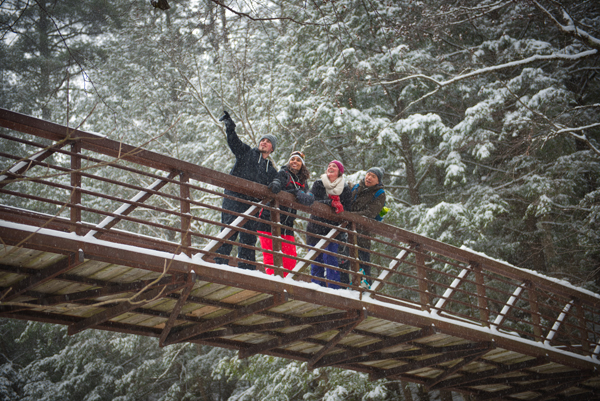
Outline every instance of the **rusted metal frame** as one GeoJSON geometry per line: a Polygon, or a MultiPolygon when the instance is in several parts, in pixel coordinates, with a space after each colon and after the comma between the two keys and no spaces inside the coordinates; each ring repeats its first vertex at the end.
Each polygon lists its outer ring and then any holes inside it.
{"type": "MultiPolygon", "coordinates": [[[[350,230],[348,233],[348,242],[350,246],[350,272],[348,273],[352,278],[351,283],[358,288],[360,288],[362,277],[359,273],[359,262],[357,242],[357,232],[356,225],[353,221],[350,224],[350,230]]],[[[362,291],[360,294],[362,300],[362,291]]]]}
{"type": "MultiPolygon", "coordinates": [[[[44,293],[33,293],[29,290],[26,294],[33,297],[38,298],[34,301],[27,301],[27,303],[31,303],[33,308],[39,305],[50,306],[96,298],[135,291],[138,291],[148,286],[152,288],[173,283],[173,277],[165,277],[153,285],[153,280],[146,280],[123,284],[113,284],[106,282],[107,285],[100,288],[92,289],[65,294],[57,295],[51,295],[44,293]]],[[[65,278],[58,276],[57,280],[62,280],[65,278]]]]}
{"type": "Polygon", "coordinates": [[[453,375],[459,371],[459,370],[473,362],[479,360],[479,358],[489,352],[493,348],[489,347],[480,351],[462,359],[463,360],[446,369],[440,374],[434,378],[426,381],[425,385],[426,389],[430,391],[432,387],[443,381],[447,378],[453,375]]]}
{"type": "MultiPolygon", "coordinates": [[[[140,206],[143,206],[147,208],[171,214],[174,212],[165,209],[157,208],[149,205],[145,205],[145,201],[149,199],[154,194],[167,184],[167,181],[163,180],[156,180],[149,188],[153,189],[152,193],[143,189],[131,199],[127,200],[122,199],[118,200],[124,204],[113,213],[113,216],[108,216],[96,226],[99,228],[109,230],[121,221],[125,215],[127,216],[140,206]]],[[[103,235],[106,231],[100,232],[96,230],[92,230],[85,235],[98,238],[103,235]]],[[[180,214],[182,221],[189,218],[183,210],[180,214]]],[[[176,176],[177,172],[174,171],[169,174],[168,178],[170,179],[176,176]]],[[[187,232],[190,228],[184,229],[182,226],[182,232],[187,232]]],[[[86,193],[92,195],[87,190],[86,193]]],[[[187,247],[191,246],[191,240],[190,243],[187,247]]],[[[99,195],[101,197],[105,196],[99,195]]],[[[189,210],[187,214],[189,215],[189,210]]]]}
{"type": "Polygon", "coordinates": [[[219,329],[204,333],[200,335],[193,337],[193,340],[206,339],[227,336],[273,330],[286,327],[301,326],[336,320],[344,319],[348,316],[346,312],[340,313],[336,313],[318,316],[299,318],[291,315],[279,314],[268,311],[263,311],[256,314],[282,320],[275,322],[251,325],[244,325],[228,324],[219,329]]]}
{"type": "MultiPolygon", "coordinates": [[[[80,155],[81,151],[81,145],[77,142],[73,142],[71,146],[72,153],[74,154],[71,158],[71,169],[72,171],[70,176],[71,186],[74,188],[71,197],[70,203],[75,204],[81,204],[82,200],[82,196],[81,189],[82,185],[81,168],[81,159],[80,155]]],[[[82,219],[81,214],[81,209],[73,207],[70,210],[70,218],[74,232],[78,235],[82,235],[81,226],[77,224],[80,223],[82,219]]]]}
{"type": "Polygon", "coordinates": [[[345,319],[317,324],[294,332],[284,334],[280,337],[242,349],[239,353],[239,358],[242,359],[249,357],[253,355],[267,351],[274,348],[280,348],[286,345],[301,341],[306,338],[331,331],[343,326],[351,324],[362,319],[361,318],[360,314],[355,311],[348,311],[348,319],[345,319]]]}
{"type": "Polygon", "coordinates": [[[159,346],[162,347],[165,345],[164,343],[176,322],[177,319],[186,302],[188,297],[193,289],[194,283],[194,274],[190,273],[187,277],[186,284],[178,300],[170,313],[169,317],[163,329],[159,338],[159,346]]]}
{"type": "MultiPolygon", "coordinates": [[[[486,305],[491,301],[495,306],[496,304],[501,305],[505,314],[500,313],[495,320],[501,319],[500,323],[501,325],[510,310],[519,311],[527,315],[532,315],[532,319],[537,319],[537,327],[535,321],[529,321],[524,318],[512,317],[511,321],[518,323],[522,323],[533,328],[534,334],[535,335],[536,326],[541,336],[541,326],[539,323],[540,314],[536,309],[534,313],[530,310],[517,306],[515,301],[509,309],[506,304],[501,304],[492,300],[489,296],[486,296],[485,301],[486,305]]],[[[494,289],[494,292],[501,295],[504,295],[510,299],[514,298],[516,292],[520,292],[519,299],[524,300],[522,291],[520,287],[524,289],[529,289],[531,284],[528,282],[524,282],[516,288],[515,292],[511,293],[494,289]]],[[[511,327],[510,330],[518,333],[527,337],[531,337],[533,333],[521,330],[515,327],[511,327]]],[[[532,304],[531,299],[527,298],[527,303],[530,307],[537,308],[537,300],[532,304]]],[[[514,283],[498,280],[514,287],[514,283]]],[[[490,323],[490,327],[495,327],[493,323],[488,316],[490,323]]],[[[484,288],[485,292],[491,286],[485,286],[484,288]]],[[[531,296],[532,292],[528,290],[528,294],[531,296]]],[[[486,310],[489,316],[489,306],[486,310]]]]}
{"type": "MultiPolygon", "coordinates": [[[[86,133],[76,130],[70,130],[68,136],[64,135],[64,127],[54,124],[42,121],[5,110],[0,110],[0,123],[9,128],[56,140],[67,138],[81,138],[90,149],[114,156],[123,155],[123,151],[128,154],[126,159],[134,162],[147,161],[142,165],[148,165],[155,167],[169,158],[162,156],[159,161],[151,160],[150,156],[152,152],[144,151],[131,147],[123,148],[123,144],[117,143],[96,135],[86,133]]],[[[454,248],[453,247],[431,240],[431,243],[425,239],[421,242],[428,248],[435,252],[437,247],[443,251],[454,248]]],[[[419,238],[412,234],[401,230],[397,232],[401,232],[407,238],[419,238]]],[[[554,286],[560,290],[562,289],[552,282],[542,284],[554,286]]],[[[458,254],[464,253],[461,249],[456,249],[458,254]]],[[[504,264],[490,261],[499,266],[504,264]]],[[[523,274],[522,272],[514,271],[518,274],[523,274]]]]}
{"type": "MultiPolygon", "coordinates": [[[[260,208],[267,201],[263,201],[258,205],[252,205],[243,213],[230,213],[237,216],[235,220],[230,225],[221,225],[223,228],[217,236],[212,238],[209,243],[205,245],[201,251],[203,254],[202,259],[206,260],[224,243],[238,244],[235,242],[227,240],[237,232],[255,233],[252,231],[241,228],[249,218],[259,212],[260,208]]],[[[253,247],[256,251],[260,248],[253,247]]],[[[247,261],[249,263],[253,262],[247,261]]]]}
{"type": "Polygon", "coordinates": [[[471,266],[473,266],[473,270],[475,274],[476,289],[477,293],[478,307],[480,321],[484,327],[490,327],[490,316],[486,293],[486,288],[482,271],[480,264],[476,262],[470,262],[471,266]]]}
{"type": "Polygon", "coordinates": [[[413,362],[412,358],[432,355],[445,354],[453,352],[459,352],[477,350],[484,350],[483,354],[487,353],[491,348],[490,342],[477,342],[458,345],[453,346],[429,347],[414,341],[410,341],[405,344],[417,348],[412,350],[391,352],[387,353],[383,352],[375,352],[365,357],[360,357],[350,360],[351,363],[360,362],[367,362],[390,359],[407,360],[407,362],[413,362]]]}
{"type": "MultiPolygon", "coordinates": [[[[405,264],[412,267],[416,268],[417,270],[422,267],[424,267],[416,263],[411,262],[405,259],[412,253],[416,253],[415,248],[408,250],[403,248],[403,251],[408,253],[402,258],[400,263],[396,265],[396,264],[393,265],[394,269],[388,268],[382,267],[384,266],[375,265],[382,273],[387,272],[389,274],[411,279],[413,279],[418,282],[420,276],[402,272],[397,269],[401,264],[405,264]]],[[[394,283],[387,280],[385,284],[401,289],[415,292],[420,293],[420,291],[408,286],[397,283],[394,283]]],[[[401,298],[392,297],[391,295],[375,294],[373,290],[363,289],[364,292],[371,294],[375,297],[386,297],[393,298],[398,300],[402,300],[401,298]]],[[[392,261],[397,260],[402,253],[395,258],[391,258],[392,261]]],[[[433,269],[425,267],[426,272],[433,269]]],[[[408,300],[403,300],[409,302],[413,302],[414,301],[408,300]]],[[[389,256],[385,255],[385,257],[390,258],[389,256]]],[[[413,246],[417,246],[414,243],[413,246]]]]}
{"type": "MultiPolygon", "coordinates": [[[[460,377],[442,381],[430,387],[430,390],[435,390],[443,388],[455,388],[467,385],[471,386],[478,385],[475,383],[482,382],[481,384],[485,384],[485,380],[492,377],[518,371],[534,368],[545,364],[549,362],[549,360],[546,356],[542,358],[535,358],[522,362],[515,363],[508,365],[504,365],[488,370],[477,372],[469,373],[460,377]]],[[[484,360],[486,364],[491,362],[484,360]]]]}
{"type": "MultiPolygon", "coordinates": [[[[385,284],[397,269],[401,266],[403,262],[409,255],[409,251],[403,249],[390,263],[388,269],[382,270],[377,278],[373,282],[371,289],[372,293],[376,293],[380,291],[380,287],[383,288],[385,284]]],[[[370,292],[367,296],[371,296],[370,292]]]]}
{"type": "Polygon", "coordinates": [[[421,245],[417,244],[415,247],[415,253],[414,251],[417,267],[418,287],[421,309],[425,311],[430,311],[431,305],[431,297],[429,293],[429,281],[427,275],[427,269],[425,265],[425,257],[421,250],[421,245]]]}
{"type": "MultiPolygon", "coordinates": [[[[30,134],[55,141],[67,140],[76,140],[81,142],[82,148],[121,160],[165,171],[175,170],[188,172],[191,178],[199,181],[259,197],[272,193],[264,186],[223,173],[218,172],[187,162],[176,159],[160,154],[132,146],[97,135],[66,127],[9,111],[4,109],[0,109],[0,126],[30,134]]],[[[284,194],[283,198],[287,195],[290,200],[294,197],[290,194],[284,194]]],[[[312,210],[306,207],[300,206],[304,210],[312,210]]],[[[318,206],[314,212],[319,213],[318,206]]]]}
{"type": "Polygon", "coordinates": [[[25,292],[49,281],[64,273],[77,267],[84,261],[82,251],[76,254],[74,253],[69,254],[64,258],[57,262],[40,270],[35,269],[36,273],[20,281],[6,290],[4,292],[0,298],[9,301],[14,299],[25,292]]]}
{"type": "Polygon", "coordinates": [[[573,386],[580,382],[588,379],[591,375],[582,375],[579,371],[575,378],[568,374],[566,374],[562,377],[557,377],[523,385],[516,385],[509,389],[497,391],[483,395],[478,396],[476,400],[486,401],[513,396],[517,394],[544,389],[550,387],[554,387],[552,393],[555,397],[561,391],[573,386]]]}
{"type": "Polygon", "coordinates": [[[526,283],[522,283],[517,286],[510,298],[507,300],[502,309],[496,318],[491,324],[491,327],[496,330],[498,330],[504,321],[507,315],[510,311],[515,303],[520,299],[522,291],[526,288],[526,283]]]}
{"type": "MultiPolygon", "coordinates": [[[[149,280],[144,282],[131,283],[135,285],[116,285],[101,289],[95,290],[89,290],[72,294],[73,296],[69,298],[68,294],[51,297],[45,297],[47,294],[29,291],[25,294],[29,296],[37,298],[37,301],[29,301],[20,304],[17,308],[13,308],[12,311],[23,311],[35,309],[40,307],[58,305],[62,303],[75,304],[88,307],[93,307],[100,302],[89,299],[112,295],[130,293],[134,291],[148,290],[154,288],[171,284],[182,284],[182,282],[171,277],[153,283],[149,280]],[[48,298],[50,302],[44,302],[48,298]],[[29,308],[24,304],[30,304],[29,308]]],[[[158,316],[168,318],[170,315],[166,312],[155,311],[148,309],[137,308],[129,312],[141,315],[148,315],[154,317],[158,316]]],[[[7,312],[10,305],[4,308],[0,304],[0,309],[3,313],[7,312]]],[[[183,320],[195,321],[188,319],[184,318],[183,320]]]]}
{"type": "MultiPolygon", "coordinates": [[[[390,261],[390,263],[387,269],[383,268],[380,270],[379,277],[373,281],[371,288],[372,293],[378,293],[379,287],[383,288],[383,285],[387,283],[390,277],[394,275],[410,254],[410,251],[414,249],[415,244],[409,245],[409,249],[403,248],[398,255],[390,261]]],[[[368,294],[371,296],[371,293],[368,294]]]]}
{"type": "MultiPolygon", "coordinates": [[[[29,310],[22,313],[9,316],[6,316],[15,319],[63,325],[71,325],[83,320],[85,319],[76,316],[64,315],[58,315],[53,313],[30,311],[29,310]]],[[[152,327],[137,326],[116,322],[108,321],[97,325],[94,329],[130,334],[156,337],[160,334],[160,330],[152,327]]]]}
{"type": "Polygon", "coordinates": [[[375,381],[387,377],[393,376],[415,370],[436,365],[454,360],[468,357],[474,354],[478,354],[481,350],[476,349],[472,350],[456,351],[445,353],[441,355],[421,360],[417,360],[395,368],[387,369],[381,371],[370,375],[370,381],[375,381]]]}
{"type": "MultiPolygon", "coordinates": [[[[18,158],[18,156],[13,156],[17,161],[13,166],[0,173],[0,188],[2,188],[15,180],[18,180],[31,168],[42,163],[42,161],[57,152],[57,150],[68,144],[66,143],[59,143],[46,148],[26,158],[18,158]]],[[[13,158],[12,155],[2,153],[4,155],[13,158]]]]}
{"type": "Polygon", "coordinates": [[[157,298],[163,298],[171,292],[177,291],[187,284],[173,284],[158,288],[152,289],[142,294],[136,294],[133,300],[120,303],[116,306],[105,309],[98,313],[75,324],[69,326],[68,331],[68,335],[73,335],[84,330],[88,329],[128,312],[152,301],[157,298]]]}
{"type": "MultiPolygon", "coordinates": [[[[122,287],[122,284],[118,284],[108,281],[101,280],[70,274],[65,274],[63,273],[55,278],[58,280],[81,284],[89,285],[91,287],[109,288],[114,287],[122,287]]],[[[0,272],[24,275],[29,276],[34,276],[40,272],[38,269],[26,268],[25,267],[0,264],[0,272]]],[[[175,283],[176,276],[169,276],[160,280],[156,285],[162,285],[175,283]]],[[[154,280],[143,280],[145,281],[130,283],[133,284],[139,283],[145,286],[151,284],[154,280]]],[[[46,298],[47,297],[54,297],[54,295],[44,293],[39,296],[46,298]]],[[[67,296],[70,294],[64,294],[57,297],[67,296]]],[[[70,255],[67,252],[65,256],[70,255]]]]}
{"type": "MultiPolygon", "coordinates": [[[[174,231],[184,234],[182,230],[172,227],[164,225],[119,214],[111,213],[85,207],[79,205],[79,209],[93,213],[109,216],[106,219],[125,220],[136,223],[144,224],[167,230],[174,231]]],[[[131,202],[118,198],[107,195],[99,194],[89,191],[83,191],[83,193],[94,195],[98,195],[107,199],[123,202],[129,202],[132,208],[139,206],[142,206],[149,209],[171,214],[181,217],[186,217],[186,215],[177,212],[143,204],[139,202],[131,202]]],[[[29,195],[21,196],[22,197],[34,199],[62,206],[64,202],[49,200],[42,198],[34,197],[29,195]]],[[[219,222],[213,222],[209,220],[194,218],[194,220],[203,220],[217,225],[226,226],[219,222]]],[[[4,190],[0,190],[0,192],[4,192],[17,196],[23,195],[18,193],[14,193],[4,190]]],[[[190,232],[191,235],[209,238],[211,237],[190,232]]],[[[68,206],[77,207],[77,205],[72,205],[71,203],[67,203],[68,206]]],[[[98,232],[101,228],[97,227],[98,232]]],[[[102,232],[106,233],[106,229],[102,232]]],[[[68,189],[67,187],[62,189],[68,189]]]]}
{"type": "Polygon", "coordinates": [[[564,307],[560,314],[556,319],[552,327],[546,336],[544,343],[546,345],[550,345],[554,339],[555,334],[557,333],[566,317],[567,317],[575,301],[575,300],[571,299],[564,307]]]}
{"type": "Polygon", "coordinates": [[[367,312],[363,310],[358,312],[358,316],[357,320],[347,325],[340,330],[333,338],[308,360],[307,364],[307,368],[312,370],[317,362],[327,353],[334,347],[345,337],[357,326],[364,321],[367,316],[367,312]]]}
{"type": "Polygon", "coordinates": [[[282,232],[280,224],[280,219],[279,202],[275,199],[272,201],[273,205],[273,209],[270,214],[272,223],[277,223],[271,226],[273,255],[274,274],[278,276],[283,277],[283,266],[282,247],[281,236],[282,232]]]}
{"type": "MultiPolygon", "coordinates": [[[[231,187],[224,174],[210,174],[206,169],[150,152],[119,143],[100,136],[76,130],[68,130],[68,128],[36,119],[6,110],[0,110],[0,125],[23,132],[54,140],[62,140],[66,138],[81,140],[85,148],[115,157],[120,157],[126,160],[143,165],[166,170],[174,168],[192,170],[191,177],[216,185],[231,187]],[[69,131],[65,136],[65,129],[69,131]]],[[[373,224],[374,230],[369,230],[375,234],[398,239],[402,238],[404,242],[420,242],[426,251],[436,252],[446,256],[452,256],[466,262],[471,259],[470,252],[426,238],[386,224],[373,224]]],[[[483,268],[512,278],[523,279],[539,278],[541,288],[553,290],[567,296],[582,295],[587,303],[594,305],[598,303],[598,298],[589,295],[570,288],[563,287],[550,280],[516,269],[511,266],[485,257],[478,254],[475,260],[482,263],[483,268]]],[[[357,218],[361,225],[368,226],[369,222],[365,219],[361,220],[357,218]]],[[[242,187],[252,192],[253,188],[246,182],[242,187]]],[[[309,210],[300,206],[299,210],[309,210]]],[[[260,188],[257,193],[264,191],[260,188]]]]}
{"type": "Polygon", "coordinates": [[[182,237],[181,238],[181,245],[185,250],[184,252],[189,256],[193,256],[189,250],[192,244],[190,232],[191,226],[191,221],[190,190],[188,185],[189,181],[189,175],[183,172],[179,174],[180,178],[180,196],[182,199],[180,203],[182,237]]]}
{"type": "MultiPolygon", "coordinates": [[[[0,189],[0,193],[4,193],[22,198],[41,201],[42,202],[52,204],[63,207],[71,207],[78,208],[84,211],[97,214],[117,217],[130,222],[151,226],[169,231],[173,231],[178,233],[182,233],[181,229],[161,224],[135,218],[128,216],[116,215],[113,213],[102,211],[103,210],[94,209],[80,205],[76,205],[69,202],[56,201],[31,195],[25,195],[4,189],[0,189]]],[[[96,226],[84,225],[100,231],[105,229],[101,229],[96,226]]],[[[191,232],[191,235],[196,236],[201,236],[203,235],[191,232]]],[[[193,249],[194,252],[202,252],[198,250],[193,249]]],[[[177,212],[172,212],[172,214],[180,214],[177,212]]],[[[222,223],[215,223],[215,226],[222,223]]],[[[57,218],[51,216],[49,218],[57,218]]],[[[110,232],[110,229],[105,231],[110,232]]],[[[132,234],[129,231],[128,234],[132,234]]]]}
{"type": "MultiPolygon", "coordinates": [[[[573,397],[560,396],[559,394],[564,391],[572,387],[577,387],[575,388],[581,389],[580,382],[566,382],[555,387],[549,390],[540,390],[537,392],[542,392],[542,395],[532,400],[533,401],[544,401],[552,399],[557,399],[557,395],[559,395],[561,401],[574,401],[572,400],[580,401],[582,397],[586,397],[586,401],[600,400],[600,395],[597,390],[586,393],[580,394],[572,398],[573,397]]],[[[550,385],[553,383],[549,383],[549,387],[553,387],[550,385]]]]}
{"type": "MultiPolygon", "coordinates": [[[[17,209],[0,205],[0,220],[9,221],[32,226],[43,226],[48,229],[59,231],[69,231],[73,228],[71,222],[59,216],[51,216],[44,214],[17,209]]],[[[171,242],[141,236],[130,232],[118,231],[113,230],[106,232],[105,240],[109,242],[115,242],[127,245],[132,245],[137,247],[151,249],[173,253],[179,248],[171,242]]],[[[83,222],[79,224],[83,227],[81,228],[91,230],[96,226],[83,222]]]]}
{"type": "MultiPolygon", "coordinates": [[[[71,208],[75,208],[92,213],[120,219],[142,224],[150,225],[154,227],[168,230],[181,232],[182,230],[162,224],[136,218],[134,218],[84,206],[80,204],[75,204],[71,202],[67,202],[45,198],[27,194],[20,193],[3,189],[0,189],[0,193],[3,193],[25,199],[36,200],[42,202],[59,206],[65,206],[71,208]]],[[[94,193],[86,190],[81,190],[82,194],[98,195],[106,199],[124,202],[123,199],[107,195],[94,193]]],[[[51,184],[50,186],[71,191],[72,187],[59,184],[51,184]]],[[[134,201],[135,206],[142,206],[149,209],[161,211],[160,208],[153,207],[149,205],[145,205],[134,201]]],[[[162,210],[174,215],[180,215],[180,212],[162,210]]],[[[39,180],[31,180],[36,182],[39,180]]]]}
{"type": "Polygon", "coordinates": [[[464,278],[471,272],[470,265],[469,267],[464,268],[448,287],[446,289],[443,295],[439,298],[437,303],[433,306],[431,311],[434,315],[438,315],[442,311],[444,307],[446,302],[451,298],[453,294],[455,289],[462,283],[464,278]]]}
{"type": "Polygon", "coordinates": [[[327,245],[332,238],[339,233],[338,228],[332,228],[325,237],[321,237],[317,244],[315,244],[309,252],[305,256],[306,261],[302,261],[301,263],[297,263],[294,269],[289,273],[288,278],[292,279],[296,274],[301,272],[309,266],[323,250],[327,245]]]}
{"type": "Polygon", "coordinates": [[[574,324],[568,322],[569,315],[565,320],[563,326],[571,327],[571,328],[579,333],[579,336],[568,336],[574,339],[568,343],[567,348],[572,352],[584,355],[589,355],[590,352],[589,335],[587,324],[582,306],[578,299],[573,299],[575,313],[571,313],[570,317],[578,323],[574,324]],[[579,340],[580,344],[574,344],[575,340],[579,340]]]}
{"type": "Polygon", "coordinates": [[[203,333],[223,326],[264,310],[269,309],[287,302],[287,294],[275,294],[269,298],[259,301],[240,309],[234,310],[225,315],[220,316],[216,318],[208,320],[202,323],[188,326],[176,331],[171,331],[163,343],[164,345],[168,345],[181,342],[203,333]]]}
{"type": "Polygon", "coordinates": [[[389,337],[378,342],[366,346],[329,356],[324,356],[321,360],[314,364],[314,367],[322,367],[339,364],[348,361],[365,354],[370,354],[377,351],[427,337],[433,334],[433,330],[430,326],[425,328],[402,335],[394,337],[389,337]]]}
{"type": "Polygon", "coordinates": [[[267,323],[252,325],[241,325],[229,324],[224,327],[214,330],[206,332],[190,338],[189,341],[210,339],[215,338],[234,336],[243,334],[254,333],[258,333],[271,330],[275,330],[288,327],[290,326],[288,320],[282,320],[282,321],[267,323]]]}
{"type": "MultiPolygon", "coordinates": [[[[82,145],[80,141],[70,141],[71,145],[76,145],[79,149],[79,153],[73,149],[69,151],[59,148],[54,149],[54,153],[58,153],[72,158],[76,157],[83,161],[93,162],[99,164],[96,166],[91,166],[83,167],[80,172],[83,178],[84,177],[121,185],[128,186],[128,184],[84,172],[91,168],[106,167],[111,167],[130,172],[139,175],[145,176],[159,180],[164,178],[154,174],[137,169],[119,164],[115,162],[108,162],[105,160],[98,159],[81,153],[82,145]]],[[[71,174],[72,170],[58,165],[54,165],[38,160],[30,160],[30,166],[40,166],[59,171],[65,174],[71,174]]],[[[22,143],[42,148],[46,147],[43,145],[38,143],[27,141],[18,141],[22,143]]],[[[13,155],[4,153],[0,153],[0,156],[17,160],[20,160],[20,157],[13,155]]],[[[4,136],[0,134],[0,138],[4,136]]],[[[135,189],[135,186],[131,186],[135,189]]]]}
{"type": "Polygon", "coordinates": [[[588,328],[588,321],[585,316],[585,310],[583,306],[577,298],[576,301],[577,319],[579,323],[579,329],[581,338],[581,342],[583,350],[586,355],[590,354],[591,347],[590,346],[590,340],[589,338],[591,333],[593,335],[588,328]]]}
{"type": "MultiPolygon", "coordinates": [[[[548,298],[540,307],[540,316],[549,323],[553,322],[564,312],[565,304],[567,304],[573,300],[579,298],[565,298],[558,294],[552,293],[548,293],[547,291],[543,294],[548,298]]],[[[546,329],[548,334],[552,330],[552,326],[543,326],[542,324],[542,329],[546,329]]],[[[572,325],[565,320],[562,325],[572,327],[578,327],[572,325]]]]}
{"type": "Polygon", "coordinates": [[[531,282],[527,283],[529,303],[530,307],[533,330],[534,337],[535,341],[541,341],[543,335],[542,330],[539,309],[537,290],[535,284],[531,282]]]}
{"type": "Polygon", "coordinates": [[[557,382],[558,381],[591,376],[593,373],[589,371],[582,371],[574,370],[572,371],[554,373],[541,373],[537,372],[521,371],[522,375],[505,376],[494,378],[488,378],[484,381],[486,385],[492,385],[499,384],[512,385],[525,382],[534,385],[538,382],[543,381],[557,382]]]}

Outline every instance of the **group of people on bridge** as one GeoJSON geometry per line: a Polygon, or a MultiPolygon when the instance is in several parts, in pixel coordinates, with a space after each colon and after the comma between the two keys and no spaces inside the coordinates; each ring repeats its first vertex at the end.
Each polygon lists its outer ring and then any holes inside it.
{"type": "MultiPolygon", "coordinates": [[[[300,204],[311,206],[315,201],[328,205],[337,213],[348,211],[356,213],[368,218],[377,219],[384,208],[386,198],[383,183],[384,169],[372,166],[367,172],[365,178],[351,188],[344,177],[345,167],[339,160],[333,160],[328,164],[325,171],[308,191],[308,181],[310,174],[305,164],[305,156],[303,152],[293,150],[287,163],[278,171],[268,157],[277,148],[277,139],[274,135],[266,134],[261,137],[258,146],[254,148],[240,140],[235,130],[236,125],[227,112],[219,119],[224,123],[228,145],[236,159],[230,174],[234,176],[265,185],[275,194],[284,191],[292,193],[300,204]]],[[[263,221],[249,220],[242,226],[246,231],[234,232],[229,240],[238,241],[245,246],[238,246],[238,259],[255,263],[255,245],[258,232],[263,253],[263,264],[274,266],[271,225],[267,221],[271,221],[270,210],[262,209],[259,216],[263,221]]],[[[348,270],[347,262],[344,257],[348,254],[335,242],[329,242],[325,249],[330,253],[319,253],[311,267],[312,281],[320,285],[336,289],[350,283],[349,275],[338,270],[322,267],[325,265],[348,270]],[[328,282],[323,281],[318,278],[326,278],[328,282]],[[344,261],[340,267],[340,260],[344,261]]],[[[292,228],[297,210],[283,206],[280,223],[285,227],[281,232],[282,238],[290,242],[282,242],[282,254],[293,257],[297,256],[292,228]]],[[[339,222],[312,215],[307,227],[307,244],[313,246],[319,242],[319,238],[310,235],[326,236],[331,229],[318,223],[339,226],[339,222]]],[[[258,202],[259,200],[251,196],[225,189],[225,194],[232,196],[223,198],[223,209],[242,214],[249,208],[248,204],[237,199],[258,202]]],[[[360,273],[365,277],[370,276],[370,240],[365,236],[359,236],[357,241],[359,260],[366,263],[360,263],[360,273]]],[[[223,243],[216,252],[221,256],[215,258],[215,263],[228,264],[228,258],[234,246],[230,243],[223,243]]],[[[223,211],[221,218],[223,224],[229,225],[238,217],[223,211]]],[[[283,257],[283,267],[291,271],[296,265],[296,259],[283,257]]],[[[255,264],[240,261],[237,266],[243,269],[256,270],[255,264]]],[[[343,232],[337,235],[335,239],[340,242],[345,242],[347,235],[343,232]]],[[[363,278],[360,286],[368,288],[371,280],[363,278]]],[[[267,268],[265,273],[274,274],[273,269],[267,268]]]]}

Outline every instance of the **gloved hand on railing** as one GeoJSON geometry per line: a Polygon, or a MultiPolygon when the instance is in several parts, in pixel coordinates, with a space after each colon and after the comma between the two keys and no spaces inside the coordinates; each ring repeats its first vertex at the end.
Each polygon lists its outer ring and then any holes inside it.
{"type": "Polygon", "coordinates": [[[344,211],[343,205],[341,204],[340,199],[338,195],[329,195],[329,196],[331,199],[331,205],[335,210],[335,212],[339,214],[340,213],[344,211]]]}
{"type": "Polygon", "coordinates": [[[278,181],[280,180],[273,180],[268,186],[269,189],[275,194],[279,193],[281,190],[281,183],[278,181]]]}
{"type": "Polygon", "coordinates": [[[296,194],[296,198],[299,203],[306,206],[309,206],[313,204],[315,199],[314,200],[314,195],[311,193],[307,193],[301,190],[297,190],[296,194]]]}

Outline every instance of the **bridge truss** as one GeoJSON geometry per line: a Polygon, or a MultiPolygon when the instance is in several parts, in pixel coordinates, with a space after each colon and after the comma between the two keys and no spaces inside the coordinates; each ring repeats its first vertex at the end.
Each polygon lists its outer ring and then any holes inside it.
{"type": "Polygon", "coordinates": [[[265,187],[189,163],[92,134],[0,109],[0,149],[0,317],[66,324],[71,335],[90,328],[158,337],[160,346],[186,341],[239,350],[239,357],[267,354],[306,362],[309,369],[330,366],[368,373],[372,379],[399,379],[423,384],[429,390],[445,389],[474,395],[479,400],[585,400],[600,399],[600,296],[575,286],[391,226],[348,213],[333,215],[325,205],[301,206],[288,193],[273,194],[265,187]],[[352,284],[341,290],[326,289],[310,282],[310,263],[342,231],[348,235],[351,283],[359,283],[357,228],[372,232],[371,266],[375,276],[370,290],[352,284]],[[276,275],[266,275],[259,259],[256,271],[238,270],[234,256],[228,265],[213,264],[214,252],[262,208],[271,210],[276,275]],[[292,206],[300,211],[295,243],[299,250],[295,270],[284,278],[279,231],[280,205],[292,206]],[[224,188],[256,197],[260,203],[249,202],[250,209],[229,226],[219,223],[224,188]],[[341,222],[314,247],[307,246],[302,240],[309,213],[341,222]]]}

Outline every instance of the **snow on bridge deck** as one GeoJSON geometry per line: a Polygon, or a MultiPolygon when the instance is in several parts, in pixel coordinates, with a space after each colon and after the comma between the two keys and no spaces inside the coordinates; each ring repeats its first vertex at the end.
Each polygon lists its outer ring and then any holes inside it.
{"type": "MultiPolygon", "coordinates": [[[[372,379],[391,378],[421,383],[429,389],[444,389],[477,395],[477,399],[600,399],[599,296],[561,281],[519,268],[466,249],[460,249],[387,225],[345,213],[334,217],[322,204],[307,208],[294,203],[291,194],[273,195],[264,187],[171,158],[0,109],[0,124],[27,136],[2,133],[3,142],[23,144],[24,154],[1,154],[4,174],[0,182],[0,234],[3,244],[0,254],[0,316],[68,325],[70,335],[91,328],[158,337],[161,346],[184,341],[237,349],[241,358],[261,353],[307,362],[309,368],[332,366],[368,373],[372,379]],[[220,227],[219,219],[221,188],[230,188],[276,204],[295,206],[302,212],[300,220],[310,213],[340,219],[346,225],[334,228],[315,249],[297,241],[299,252],[294,273],[281,278],[281,241],[275,240],[276,276],[265,275],[263,263],[257,262],[257,271],[244,271],[233,266],[213,264],[214,250],[248,219],[255,219],[251,212],[240,216],[237,226],[220,227]],[[370,291],[354,286],[336,291],[312,284],[306,271],[321,247],[343,230],[349,235],[352,282],[360,282],[356,252],[357,226],[375,233],[372,268],[377,274],[370,291]],[[125,170],[136,179],[128,183],[113,179],[114,172],[125,170]],[[44,161],[55,152],[67,156],[65,164],[44,161]],[[36,135],[55,142],[49,147],[36,143],[36,135]],[[212,196],[213,202],[200,201],[203,193],[212,196]],[[93,174],[81,166],[94,164],[93,174]],[[164,204],[176,205],[177,210],[165,209],[164,204]],[[48,189],[39,197],[41,187],[48,189]]],[[[272,208],[275,230],[279,229],[277,208],[272,208]]],[[[298,227],[296,238],[306,233],[298,227]]]]}

